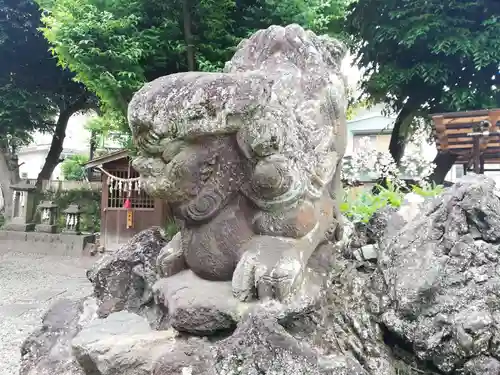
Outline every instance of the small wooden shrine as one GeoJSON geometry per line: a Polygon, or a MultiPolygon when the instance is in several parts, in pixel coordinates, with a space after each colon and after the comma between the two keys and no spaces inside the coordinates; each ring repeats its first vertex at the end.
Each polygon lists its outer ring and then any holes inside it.
{"type": "MultiPolygon", "coordinates": [[[[465,173],[472,171],[479,174],[485,173],[485,164],[496,164],[500,165],[500,109],[492,109],[490,110],[483,110],[437,114],[432,116],[436,133],[436,145],[439,152],[448,152],[456,157],[455,164],[463,164],[465,173]]],[[[499,171],[500,169],[496,168],[491,168],[486,171],[499,171]]]]}
{"type": "Polygon", "coordinates": [[[102,189],[101,200],[101,245],[107,250],[115,250],[139,232],[154,226],[164,227],[165,223],[170,217],[170,210],[164,201],[150,197],[142,188],[138,172],[134,170],[127,150],[120,150],[94,159],[86,164],[86,168],[95,168],[101,172],[102,189]]]}

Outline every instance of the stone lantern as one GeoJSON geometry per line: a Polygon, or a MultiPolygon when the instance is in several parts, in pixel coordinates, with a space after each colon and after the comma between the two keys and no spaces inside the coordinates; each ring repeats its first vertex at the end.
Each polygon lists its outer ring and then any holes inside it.
{"type": "Polygon", "coordinates": [[[4,229],[14,231],[22,231],[26,232],[35,230],[34,215],[36,192],[36,187],[27,181],[23,181],[10,187],[13,192],[12,219],[6,225],[4,229]]]}
{"type": "Polygon", "coordinates": [[[35,226],[35,230],[38,232],[53,233],[57,233],[57,215],[58,205],[51,201],[43,201],[38,207],[41,217],[41,223],[35,226]]]}
{"type": "Polygon", "coordinates": [[[81,234],[80,229],[80,220],[82,212],[80,206],[76,204],[72,204],[63,212],[66,216],[65,225],[65,229],[62,231],[69,234],[74,234],[79,235],[81,234]]]}

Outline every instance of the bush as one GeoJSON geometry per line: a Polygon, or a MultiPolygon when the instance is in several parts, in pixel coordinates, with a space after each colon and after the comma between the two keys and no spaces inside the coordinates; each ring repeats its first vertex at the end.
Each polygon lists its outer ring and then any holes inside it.
{"type": "MultiPolygon", "coordinates": [[[[375,185],[376,194],[370,191],[348,190],[344,196],[344,200],[340,206],[340,211],[353,222],[368,223],[371,217],[379,210],[387,206],[400,207],[403,201],[405,194],[405,187],[388,181],[387,186],[375,185]]],[[[425,198],[437,196],[443,191],[443,187],[439,185],[429,185],[424,184],[421,186],[412,186],[411,191],[425,198]]]]}
{"type": "MultiPolygon", "coordinates": [[[[51,191],[43,192],[39,200],[51,200],[59,206],[59,212],[58,223],[60,228],[64,228],[65,224],[65,216],[63,212],[67,209],[70,204],[79,204],[83,212],[81,216],[81,222],[80,229],[84,232],[100,232],[100,213],[101,192],[84,189],[74,189],[76,190],[60,191],[55,192],[51,191]]],[[[39,213],[37,213],[37,222],[39,222],[39,213]]]]}
{"type": "Polygon", "coordinates": [[[88,161],[88,157],[84,155],[72,155],[67,158],[62,162],[61,167],[62,173],[65,180],[80,181],[85,180],[87,172],[83,165],[88,161]]]}

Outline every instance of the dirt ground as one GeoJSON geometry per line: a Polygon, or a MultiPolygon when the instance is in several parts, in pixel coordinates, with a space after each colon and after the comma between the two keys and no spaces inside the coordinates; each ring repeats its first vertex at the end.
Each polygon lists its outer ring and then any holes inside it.
{"type": "Polygon", "coordinates": [[[91,294],[91,285],[86,278],[86,271],[94,262],[96,258],[85,257],[79,258],[61,257],[0,251],[0,374],[5,375],[18,375],[20,358],[20,346],[26,337],[36,328],[40,326],[42,316],[51,304],[59,298],[80,298],[91,294]]]}

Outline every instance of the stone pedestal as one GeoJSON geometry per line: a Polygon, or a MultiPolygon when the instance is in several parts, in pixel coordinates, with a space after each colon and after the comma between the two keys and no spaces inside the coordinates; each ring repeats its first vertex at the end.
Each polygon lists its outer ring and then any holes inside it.
{"type": "Polygon", "coordinates": [[[25,232],[0,230],[0,255],[7,252],[12,251],[25,254],[36,254],[58,256],[80,257],[88,255],[85,250],[89,244],[94,243],[95,239],[95,235],[67,235],[59,233],[25,232]]]}
{"type": "Polygon", "coordinates": [[[12,219],[5,226],[4,230],[15,231],[21,231],[26,232],[35,230],[34,216],[36,187],[26,181],[19,183],[10,187],[13,191],[12,219]]]}

